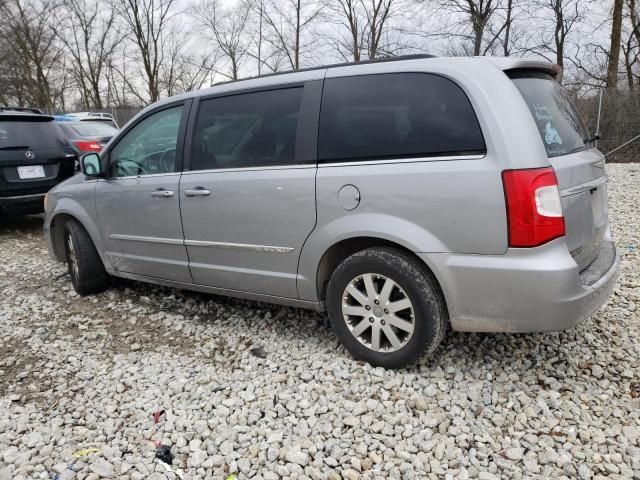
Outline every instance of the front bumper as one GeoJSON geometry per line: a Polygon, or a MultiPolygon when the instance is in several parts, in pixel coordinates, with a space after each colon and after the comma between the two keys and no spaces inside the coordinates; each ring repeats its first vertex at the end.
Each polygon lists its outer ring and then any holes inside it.
{"type": "Polygon", "coordinates": [[[52,260],[59,261],[59,259],[56,254],[56,252],[53,241],[50,222],[48,220],[47,215],[45,215],[45,220],[43,223],[43,232],[46,243],[49,256],[52,260]]]}
{"type": "Polygon", "coordinates": [[[564,239],[560,238],[540,247],[528,249],[511,249],[503,255],[418,254],[432,268],[442,287],[447,304],[452,328],[458,331],[499,332],[534,332],[563,330],[575,326],[588,318],[605,303],[615,284],[620,258],[618,250],[610,240],[603,241],[599,255],[593,263],[581,272],[569,253],[564,239]]]}
{"type": "Polygon", "coordinates": [[[29,212],[38,213],[44,211],[44,202],[45,192],[36,194],[0,197],[0,211],[13,212],[29,212]]]}

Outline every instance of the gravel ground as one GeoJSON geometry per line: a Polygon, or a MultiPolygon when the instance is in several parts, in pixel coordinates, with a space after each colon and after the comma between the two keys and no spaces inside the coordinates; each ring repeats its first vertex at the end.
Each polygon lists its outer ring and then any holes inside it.
{"type": "Polygon", "coordinates": [[[299,310],[197,294],[122,281],[102,295],[80,298],[73,292],[63,267],[48,260],[38,217],[1,221],[0,235],[0,480],[52,478],[70,465],[78,479],[228,478],[300,479],[439,478],[640,478],[640,324],[637,311],[640,299],[640,165],[609,165],[611,227],[623,255],[620,280],[608,305],[582,326],[563,333],[523,335],[449,333],[434,357],[407,371],[388,371],[351,360],[337,342],[324,315],[299,310]],[[170,468],[154,457],[157,444],[167,445],[175,457],[170,468]],[[151,413],[164,410],[156,424],[151,413]]]}

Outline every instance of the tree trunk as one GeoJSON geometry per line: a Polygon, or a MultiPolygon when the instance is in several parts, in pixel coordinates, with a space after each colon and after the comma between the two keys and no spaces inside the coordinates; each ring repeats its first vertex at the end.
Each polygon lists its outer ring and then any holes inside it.
{"type": "Polygon", "coordinates": [[[296,26],[295,39],[295,43],[294,62],[295,60],[294,70],[300,69],[299,68],[300,41],[301,19],[300,21],[301,13],[301,0],[297,0],[296,17],[296,26]]]}
{"type": "Polygon", "coordinates": [[[509,44],[511,28],[512,16],[513,4],[513,0],[508,0],[507,7],[507,14],[505,30],[505,35],[503,52],[505,57],[509,57],[509,44]]]}
{"type": "Polygon", "coordinates": [[[608,90],[613,90],[617,89],[618,71],[620,52],[622,21],[623,0],[614,0],[614,5],[613,9],[612,22],[611,41],[608,58],[607,77],[606,86],[608,90]]]}

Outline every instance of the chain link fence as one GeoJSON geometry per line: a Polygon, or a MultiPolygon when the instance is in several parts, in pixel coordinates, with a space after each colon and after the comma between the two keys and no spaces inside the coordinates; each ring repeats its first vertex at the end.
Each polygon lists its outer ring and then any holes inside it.
{"type": "Polygon", "coordinates": [[[606,155],[608,162],[640,162],[640,94],[625,92],[609,92],[603,91],[597,95],[587,98],[581,98],[576,101],[577,107],[585,122],[590,133],[600,132],[601,137],[597,144],[599,149],[606,155]]]}

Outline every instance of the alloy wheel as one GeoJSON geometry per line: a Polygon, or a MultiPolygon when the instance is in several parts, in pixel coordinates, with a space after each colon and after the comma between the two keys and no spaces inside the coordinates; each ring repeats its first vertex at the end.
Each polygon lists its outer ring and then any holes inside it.
{"type": "Polygon", "coordinates": [[[345,288],[342,299],[342,313],[345,321],[352,335],[367,347],[375,351],[384,352],[393,352],[401,349],[410,341],[415,325],[415,317],[412,303],[405,291],[393,280],[381,274],[367,273],[355,277],[345,288]]]}

